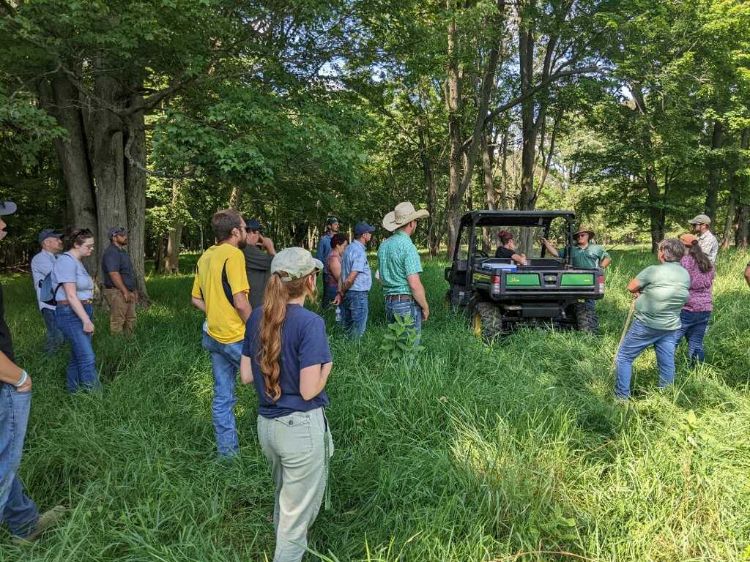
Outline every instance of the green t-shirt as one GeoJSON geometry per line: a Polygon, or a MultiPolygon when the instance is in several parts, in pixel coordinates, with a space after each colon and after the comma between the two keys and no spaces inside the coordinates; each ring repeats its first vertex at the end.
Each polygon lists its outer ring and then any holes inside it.
{"type": "Polygon", "coordinates": [[[640,284],[641,295],[636,299],[635,317],[649,327],[661,330],[675,330],[681,327],[680,314],[689,297],[690,277],[687,271],[678,262],[666,262],[662,264],[650,266],[641,271],[636,277],[640,284]]]}
{"type": "MultiPolygon", "coordinates": [[[[605,258],[610,257],[602,245],[588,244],[586,248],[582,248],[576,245],[572,246],[571,259],[573,267],[584,269],[591,269],[598,268],[601,261],[605,258]]],[[[563,259],[566,255],[566,249],[562,249],[559,254],[563,259]]]]}
{"type": "Polygon", "coordinates": [[[416,247],[407,234],[399,230],[381,244],[378,253],[380,279],[383,286],[384,295],[412,294],[407,280],[407,276],[422,272],[421,261],[416,247]]]}

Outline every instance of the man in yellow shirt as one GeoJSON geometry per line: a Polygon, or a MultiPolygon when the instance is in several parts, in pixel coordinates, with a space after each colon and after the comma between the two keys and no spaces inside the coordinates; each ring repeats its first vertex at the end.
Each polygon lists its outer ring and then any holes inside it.
{"type": "Polygon", "coordinates": [[[202,346],[210,353],[214,380],[214,395],[212,407],[212,414],[219,456],[232,457],[238,453],[239,446],[233,409],[236,402],[235,389],[245,331],[245,324],[252,310],[248,300],[249,287],[246,272],[244,255],[242,251],[246,244],[245,222],[237,210],[227,209],[218,212],[211,218],[216,244],[205,251],[198,261],[192,292],[192,304],[207,315],[203,330],[202,346]]]}

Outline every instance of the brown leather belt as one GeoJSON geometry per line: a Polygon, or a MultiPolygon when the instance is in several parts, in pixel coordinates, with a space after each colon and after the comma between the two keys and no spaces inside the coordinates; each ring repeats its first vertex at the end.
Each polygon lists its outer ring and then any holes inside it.
{"type": "Polygon", "coordinates": [[[413,300],[412,295],[408,294],[397,294],[393,295],[386,295],[385,298],[386,302],[408,302],[413,300]]]}
{"type": "MultiPolygon", "coordinates": [[[[56,304],[59,305],[65,305],[70,306],[70,301],[66,300],[58,300],[56,304]]],[[[92,304],[92,299],[88,299],[86,300],[80,300],[81,304],[92,304]]]]}

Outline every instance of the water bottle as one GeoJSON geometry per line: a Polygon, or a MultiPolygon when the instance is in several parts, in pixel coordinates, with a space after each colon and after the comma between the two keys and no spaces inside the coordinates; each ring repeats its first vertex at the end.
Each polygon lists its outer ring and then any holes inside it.
{"type": "Polygon", "coordinates": [[[342,320],[342,314],[341,307],[338,305],[337,304],[335,311],[335,319],[337,323],[340,323],[342,320]]]}

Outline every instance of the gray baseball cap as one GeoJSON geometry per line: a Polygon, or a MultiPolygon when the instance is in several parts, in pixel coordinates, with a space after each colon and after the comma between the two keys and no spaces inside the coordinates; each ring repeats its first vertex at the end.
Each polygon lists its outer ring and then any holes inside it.
{"type": "Polygon", "coordinates": [[[17,206],[14,202],[10,201],[4,201],[0,203],[0,216],[10,215],[14,214],[17,210],[17,206]]]}
{"type": "Polygon", "coordinates": [[[711,218],[704,214],[700,214],[695,217],[689,221],[689,224],[693,225],[698,224],[703,224],[710,225],[711,223],[711,218]]]}
{"type": "Polygon", "coordinates": [[[302,278],[312,273],[323,269],[323,265],[321,261],[314,258],[309,251],[299,247],[291,247],[283,250],[276,254],[271,262],[270,273],[285,272],[286,275],[280,275],[281,279],[286,282],[302,278]]]}

